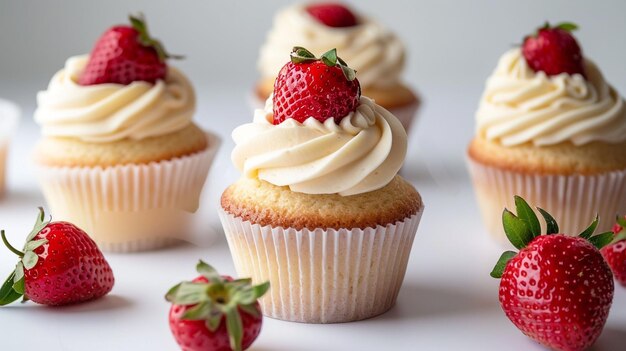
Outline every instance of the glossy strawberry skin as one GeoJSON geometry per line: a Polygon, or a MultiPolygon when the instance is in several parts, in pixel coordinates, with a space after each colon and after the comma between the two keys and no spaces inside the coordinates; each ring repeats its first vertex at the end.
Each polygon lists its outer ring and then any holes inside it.
{"type": "Polygon", "coordinates": [[[164,60],[160,59],[156,50],[152,47],[142,45],[139,41],[139,32],[132,27],[120,25],[110,28],[97,41],[90,55],[89,61],[79,79],[79,84],[85,86],[108,83],[113,83],[127,85],[135,81],[144,81],[154,84],[157,80],[165,79],[167,72],[167,66],[164,60]]]}
{"type": "Polygon", "coordinates": [[[565,30],[558,28],[543,28],[538,31],[537,36],[529,36],[525,38],[522,48],[522,52],[525,59],[529,66],[536,72],[543,71],[549,76],[558,75],[562,73],[573,74],[580,74],[585,76],[584,60],[580,46],[572,34],[565,30]]]}
{"type": "Polygon", "coordinates": [[[599,336],[607,319],[614,292],[614,286],[611,271],[597,249],[585,239],[558,234],[538,236],[531,243],[508,262],[500,283],[499,296],[501,306],[507,316],[523,333],[550,348],[561,350],[584,350],[594,343],[599,336]]]}
{"type": "Polygon", "coordinates": [[[341,28],[354,26],[358,24],[357,18],[348,8],[341,4],[335,3],[321,3],[309,5],[306,9],[308,13],[322,23],[330,27],[341,28]]]}
{"type": "Polygon", "coordinates": [[[34,240],[47,239],[48,242],[33,251],[40,257],[37,263],[32,269],[25,270],[25,295],[34,302],[41,304],[54,306],[72,304],[96,299],[109,293],[114,285],[114,277],[110,266],[93,240],[83,231],[72,224],[65,222],[54,222],[49,224],[36,235],[34,240]]]}
{"type": "MultiPolygon", "coordinates": [[[[618,282],[622,286],[626,287],[626,240],[622,240],[604,247],[601,251],[605,259],[613,272],[615,278],[618,282]]],[[[623,228],[617,224],[613,228],[613,232],[617,234],[622,231],[623,228]]]]}
{"type": "Polygon", "coordinates": [[[348,82],[339,66],[330,67],[319,61],[307,63],[297,63],[289,62],[282,68],[275,82],[273,99],[274,119],[273,123],[277,125],[290,118],[303,123],[307,118],[312,117],[323,123],[327,119],[333,117],[337,123],[344,117],[357,108],[361,92],[358,78],[348,82]]]}
{"type": "MultiPolygon", "coordinates": [[[[184,306],[172,304],[169,314],[169,324],[174,337],[182,351],[232,351],[226,326],[225,316],[222,319],[219,327],[215,332],[211,332],[206,326],[203,320],[197,321],[181,319],[184,313],[195,305],[184,306]]],[[[249,348],[256,339],[260,333],[262,325],[262,316],[260,306],[257,302],[258,316],[253,316],[239,309],[239,311],[244,329],[242,344],[242,349],[245,350],[249,348]]],[[[193,280],[195,282],[209,282],[205,277],[200,276],[193,280]]],[[[233,281],[232,277],[226,276],[222,276],[228,281],[233,281]]]]}

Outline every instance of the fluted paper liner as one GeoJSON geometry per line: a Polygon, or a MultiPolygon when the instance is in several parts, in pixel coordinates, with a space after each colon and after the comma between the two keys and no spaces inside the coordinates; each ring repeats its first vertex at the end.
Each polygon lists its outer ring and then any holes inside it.
{"type": "Polygon", "coordinates": [[[186,239],[192,224],[194,214],[198,208],[200,195],[213,159],[219,146],[219,137],[207,133],[209,147],[205,150],[188,156],[142,165],[123,165],[111,167],[39,167],[39,176],[42,189],[55,220],[63,220],[73,223],[87,232],[104,251],[125,252],[149,250],[168,245],[182,239],[186,239]]]}
{"type": "Polygon", "coordinates": [[[485,225],[489,233],[499,241],[506,242],[502,224],[502,213],[504,208],[515,209],[514,195],[522,196],[533,206],[541,207],[552,214],[559,224],[560,232],[572,235],[576,235],[583,231],[592,221],[597,213],[601,217],[597,232],[611,230],[616,215],[626,213],[626,170],[609,172],[592,175],[548,175],[520,173],[488,166],[475,161],[470,158],[468,161],[470,173],[473,181],[476,195],[485,225]]]}
{"type": "Polygon", "coordinates": [[[403,281],[412,245],[423,210],[400,222],[366,229],[302,229],[262,226],[231,215],[220,208],[219,213],[239,277],[251,277],[255,283],[270,281],[271,289],[260,301],[264,314],[270,317],[290,321],[310,323],[333,323],[354,321],[368,318],[384,313],[394,305],[403,281]]]}

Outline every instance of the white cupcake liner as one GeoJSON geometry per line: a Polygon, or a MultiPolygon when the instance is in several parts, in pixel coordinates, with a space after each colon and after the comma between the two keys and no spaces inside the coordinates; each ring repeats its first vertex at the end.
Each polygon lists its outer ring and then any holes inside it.
{"type": "Polygon", "coordinates": [[[387,312],[395,303],[405,274],[410,252],[423,210],[400,222],[374,228],[296,230],[292,228],[261,226],[231,215],[220,208],[219,213],[233,258],[238,275],[242,277],[251,277],[255,283],[270,281],[271,287],[267,295],[261,299],[263,313],[269,317],[290,321],[309,323],[334,323],[354,321],[368,318],[387,312]]]}
{"type": "Polygon", "coordinates": [[[20,110],[17,105],[7,100],[0,99],[0,197],[3,196],[6,188],[6,175],[7,159],[10,140],[14,133],[20,117],[20,110]]]}
{"type": "MultiPolygon", "coordinates": [[[[601,217],[597,232],[611,230],[616,215],[626,213],[626,170],[609,172],[592,175],[551,175],[529,174],[500,169],[482,164],[468,158],[469,169],[474,185],[475,191],[484,222],[490,234],[500,241],[507,242],[502,225],[502,213],[504,208],[515,209],[514,195],[522,196],[533,206],[541,207],[550,213],[557,220],[561,232],[571,235],[576,235],[583,231],[592,221],[597,213],[601,217]]],[[[544,230],[546,225],[542,223],[544,230]]]]}
{"type": "Polygon", "coordinates": [[[51,213],[55,220],[63,220],[73,223],[87,232],[103,250],[117,252],[145,251],[169,245],[179,240],[188,240],[195,213],[198,208],[200,195],[213,159],[219,147],[219,137],[208,133],[209,145],[207,149],[192,155],[143,165],[124,165],[109,167],[39,167],[39,177],[42,189],[51,213]]]}

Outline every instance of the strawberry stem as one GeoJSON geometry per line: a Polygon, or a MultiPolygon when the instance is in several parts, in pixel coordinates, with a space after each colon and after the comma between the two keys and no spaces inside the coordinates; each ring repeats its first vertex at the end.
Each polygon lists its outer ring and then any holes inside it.
{"type": "Polygon", "coordinates": [[[0,230],[0,235],[5,246],[12,252],[20,257],[24,257],[24,252],[18,250],[11,245],[8,241],[6,237],[5,232],[4,230],[0,230]]]}

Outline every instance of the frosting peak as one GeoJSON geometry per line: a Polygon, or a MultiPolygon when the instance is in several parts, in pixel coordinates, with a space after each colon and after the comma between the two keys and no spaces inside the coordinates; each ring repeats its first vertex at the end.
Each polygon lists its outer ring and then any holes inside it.
{"type": "Polygon", "coordinates": [[[306,10],[306,4],[297,4],[286,8],[279,12],[274,19],[274,23],[265,43],[261,49],[258,66],[263,78],[274,78],[288,59],[287,53],[291,51],[294,46],[301,46],[305,47],[315,54],[319,55],[333,48],[337,49],[343,59],[353,68],[358,71],[358,77],[362,87],[387,87],[398,83],[404,66],[405,56],[404,46],[396,35],[378,23],[366,17],[359,16],[359,22],[356,26],[339,28],[326,26],[310,15],[306,10]]]}
{"type": "Polygon", "coordinates": [[[40,92],[37,97],[38,107],[35,113],[35,119],[42,127],[42,132],[44,136],[77,138],[87,142],[111,142],[123,139],[142,139],[171,133],[183,129],[191,123],[195,108],[195,96],[191,84],[183,74],[173,67],[169,67],[165,81],[159,80],[155,84],[139,81],[127,85],[115,84],[105,84],[82,86],[78,84],[78,78],[87,63],[88,56],[77,56],[67,60],[64,68],[54,75],[46,91],[40,92]]]}
{"type": "Polygon", "coordinates": [[[569,141],[576,145],[581,145],[595,141],[614,143],[626,141],[626,107],[623,99],[605,80],[597,66],[590,60],[585,60],[585,69],[588,79],[578,74],[570,75],[565,73],[555,76],[548,76],[542,72],[534,72],[527,64],[519,48],[508,51],[502,56],[495,71],[489,78],[476,115],[478,135],[489,140],[500,142],[503,146],[513,146],[526,143],[532,143],[538,146],[556,144],[569,141]]]}
{"type": "Polygon", "coordinates": [[[332,117],[322,123],[314,118],[308,118],[303,123],[290,119],[273,126],[272,97],[267,100],[265,108],[256,110],[253,123],[242,125],[234,130],[233,136],[236,146],[232,154],[233,163],[247,177],[260,179],[278,186],[289,186],[292,191],[314,194],[327,194],[336,193],[345,196],[372,191],[383,187],[391,181],[402,165],[406,153],[407,143],[406,133],[396,117],[367,97],[361,97],[359,107],[336,124],[332,117]]]}

